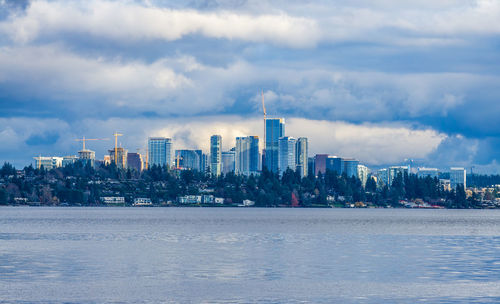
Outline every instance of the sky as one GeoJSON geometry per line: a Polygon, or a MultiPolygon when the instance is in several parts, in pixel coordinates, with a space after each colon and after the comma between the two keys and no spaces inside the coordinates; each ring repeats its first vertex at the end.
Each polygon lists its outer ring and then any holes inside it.
{"type": "Polygon", "coordinates": [[[309,156],[319,153],[356,158],[371,168],[402,164],[411,159],[416,165],[446,169],[452,166],[474,167],[475,172],[500,174],[500,0],[348,0],[326,1],[267,0],[117,1],[105,0],[17,1],[0,0],[0,160],[22,167],[33,162],[33,157],[75,155],[82,145],[76,138],[110,138],[106,141],[87,142],[99,159],[113,146],[113,132],[123,133],[118,142],[131,152],[144,152],[148,135],[173,137],[175,149],[208,148],[210,134],[222,134],[224,150],[233,147],[236,136],[263,135],[261,89],[264,93],[268,116],[286,117],[286,136],[309,138],[309,156]]]}

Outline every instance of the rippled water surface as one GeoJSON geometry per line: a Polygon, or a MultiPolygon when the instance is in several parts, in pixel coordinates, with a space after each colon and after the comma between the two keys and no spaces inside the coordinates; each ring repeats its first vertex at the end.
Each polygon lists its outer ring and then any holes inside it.
{"type": "Polygon", "coordinates": [[[187,303],[416,303],[500,303],[500,212],[493,210],[466,210],[278,209],[194,208],[28,208],[4,207],[0,210],[0,303],[187,303]]]}

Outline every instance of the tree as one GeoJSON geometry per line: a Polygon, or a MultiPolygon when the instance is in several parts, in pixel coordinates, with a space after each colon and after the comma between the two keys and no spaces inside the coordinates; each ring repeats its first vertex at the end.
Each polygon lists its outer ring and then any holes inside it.
{"type": "Polygon", "coordinates": [[[376,192],[377,188],[377,185],[375,179],[372,177],[371,177],[367,180],[365,188],[366,190],[367,191],[372,192],[376,192]]]}
{"type": "Polygon", "coordinates": [[[0,170],[0,176],[3,177],[14,175],[15,177],[16,173],[16,169],[9,163],[5,162],[1,169],[0,170]]]}

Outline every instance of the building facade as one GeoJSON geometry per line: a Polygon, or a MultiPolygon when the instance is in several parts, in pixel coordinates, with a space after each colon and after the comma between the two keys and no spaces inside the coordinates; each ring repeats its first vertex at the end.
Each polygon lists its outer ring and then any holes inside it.
{"type": "Polygon", "coordinates": [[[219,135],[212,135],[210,141],[210,171],[213,176],[220,176],[222,171],[222,137],[219,135]]]}
{"type": "Polygon", "coordinates": [[[358,169],[359,161],[355,159],[343,159],[344,167],[343,174],[344,172],[347,176],[348,177],[358,177],[358,169]]]}
{"type": "Polygon", "coordinates": [[[127,167],[129,168],[137,171],[140,172],[143,170],[143,162],[142,155],[138,153],[128,153],[127,156],[127,167]]]}
{"type": "Polygon", "coordinates": [[[384,168],[379,170],[378,170],[376,174],[377,180],[377,187],[381,188],[385,186],[389,186],[389,176],[388,169],[384,168]]]}
{"type": "Polygon", "coordinates": [[[400,173],[403,178],[404,178],[404,176],[409,174],[409,166],[392,166],[387,169],[388,174],[388,185],[389,187],[393,185],[392,184],[395,178],[397,178],[400,173]]]}
{"type": "Polygon", "coordinates": [[[235,158],[235,173],[240,175],[244,175],[257,174],[259,170],[260,155],[259,150],[259,136],[248,136],[246,137],[236,137],[235,158]]]}
{"type": "Polygon", "coordinates": [[[265,125],[265,161],[265,165],[267,169],[273,172],[278,172],[279,164],[279,139],[285,136],[285,120],[282,118],[266,118],[265,125]]]}
{"type": "Polygon", "coordinates": [[[296,148],[296,168],[300,174],[302,178],[307,176],[308,174],[308,142],[307,138],[303,137],[301,137],[297,139],[296,148]]]}
{"type": "Polygon", "coordinates": [[[430,177],[434,179],[439,177],[439,169],[435,168],[429,168],[419,167],[417,170],[417,175],[419,178],[423,178],[430,177]]]}
{"type": "Polygon", "coordinates": [[[452,190],[456,190],[457,186],[462,186],[465,190],[466,186],[466,171],[464,168],[460,167],[454,167],[450,168],[450,186],[452,190]]]}
{"type": "Polygon", "coordinates": [[[315,168],[314,172],[315,176],[319,176],[317,175],[321,172],[323,175],[326,171],[326,159],[327,159],[329,155],[327,154],[316,154],[314,157],[314,164],[315,168]]]}
{"type": "Polygon", "coordinates": [[[357,176],[359,180],[360,180],[363,187],[365,187],[368,179],[369,170],[367,169],[369,168],[364,165],[358,165],[357,170],[357,176]]]}
{"type": "Polygon", "coordinates": [[[192,150],[184,149],[182,150],[175,150],[176,168],[201,171],[201,162],[200,158],[201,156],[199,152],[201,152],[201,150],[192,150]]]}
{"type": "Polygon", "coordinates": [[[112,163],[116,165],[118,169],[127,169],[127,158],[128,150],[125,149],[121,147],[117,147],[119,148],[116,148],[116,161],[115,158],[115,148],[108,150],[109,155],[112,163]]]}
{"type": "Polygon", "coordinates": [[[161,166],[166,166],[171,167],[174,162],[172,150],[173,144],[171,138],[161,137],[149,137],[148,140],[148,165],[150,166],[154,165],[161,166]]]}
{"type": "Polygon", "coordinates": [[[58,168],[62,166],[63,158],[61,157],[49,157],[37,156],[39,157],[34,157],[35,163],[35,168],[40,169],[43,167],[46,170],[50,170],[56,168],[58,168]]]}
{"type": "Polygon", "coordinates": [[[226,151],[221,153],[222,161],[222,173],[225,175],[229,174],[227,173],[235,172],[235,162],[236,154],[235,150],[232,149],[231,151],[226,151]]]}
{"type": "Polygon", "coordinates": [[[91,150],[86,149],[78,152],[78,158],[79,160],[84,166],[88,164],[89,165],[92,167],[96,166],[95,165],[95,152],[91,150]]]}
{"type": "Polygon", "coordinates": [[[342,175],[344,172],[344,162],[343,158],[335,156],[328,156],[325,160],[325,168],[333,172],[336,172],[337,175],[342,175]]]}
{"type": "Polygon", "coordinates": [[[278,171],[281,176],[287,169],[296,170],[296,144],[297,140],[292,137],[283,137],[279,139],[279,146],[278,171]]]}
{"type": "Polygon", "coordinates": [[[64,156],[62,161],[62,165],[63,167],[74,164],[78,159],[78,157],[73,155],[74,156],[64,156]]]}

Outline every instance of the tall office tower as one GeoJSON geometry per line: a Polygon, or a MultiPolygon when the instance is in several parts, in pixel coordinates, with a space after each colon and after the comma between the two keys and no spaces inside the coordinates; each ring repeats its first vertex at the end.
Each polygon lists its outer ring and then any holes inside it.
{"type": "Polygon", "coordinates": [[[149,137],[148,140],[148,162],[149,166],[155,165],[162,166],[166,166],[170,167],[173,165],[174,161],[172,153],[172,139],[163,137],[149,137]]]}
{"type": "Polygon", "coordinates": [[[462,185],[465,191],[466,185],[466,171],[464,168],[458,167],[453,167],[451,168],[450,169],[450,186],[452,190],[456,190],[457,186],[462,185]]]}
{"type": "Polygon", "coordinates": [[[314,158],[315,169],[314,173],[316,177],[321,172],[323,175],[326,171],[326,159],[327,159],[329,155],[327,154],[316,154],[314,158]]]}
{"type": "Polygon", "coordinates": [[[209,158],[207,154],[203,153],[202,154],[201,167],[203,172],[206,173],[209,169],[209,158]]]}
{"type": "Polygon", "coordinates": [[[400,174],[401,174],[403,178],[403,180],[405,175],[409,174],[409,166],[392,166],[388,168],[388,186],[391,187],[393,182],[396,177],[400,174]]]}
{"type": "Polygon", "coordinates": [[[79,160],[84,166],[88,164],[89,165],[92,167],[94,167],[95,163],[95,152],[91,150],[87,149],[83,149],[85,150],[78,151],[78,158],[79,160]]]}
{"type": "Polygon", "coordinates": [[[423,178],[430,177],[434,179],[434,178],[438,178],[439,174],[439,169],[435,168],[431,168],[419,167],[417,170],[417,175],[419,178],[423,178]]]}
{"type": "Polygon", "coordinates": [[[368,168],[364,165],[358,165],[357,170],[357,176],[359,180],[360,180],[363,187],[365,187],[368,179],[368,168]]]}
{"type": "Polygon", "coordinates": [[[340,158],[342,157],[332,156],[328,156],[325,161],[325,166],[327,170],[334,172],[338,175],[342,175],[344,172],[344,159],[340,158]]]}
{"type": "Polygon", "coordinates": [[[108,150],[109,156],[110,156],[111,162],[116,164],[117,168],[122,169],[127,169],[127,158],[128,150],[125,149],[121,147],[117,147],[119,148],[116,148],[116,154],[115,152],[115,148],[108,150]],[[117,158],[115,161],[115,153],[117,158]]]}
{"type": "Polygon", "coordinates": [[[198,171],[200,172],[204,172],[206,171],[205,166],[205,154],[203,154],[202,150],[197,149],[199,150],[194,150],[194,151],[198,156],[199,162],[198,167],[198,171]]]}
{"type": "Polygon", "coordinates": [[[143,162],[142,155],[138,153],[128,153],[127,156],[127,167],[129,168],[137,171],[140,172],[143,170],[143,162]]]}
{"type": "Polygon", "coordinates": [[[235,173],[245,175],[256,174],[259,170],[259,160],[260,156],[259,149],[259,136],[249,136],[247,137],[236,137],[235,158],[235,173]]]}
{"type": "Polygon", "coordinates": [[[315,170],[315,158],[313,157],[308,157],[308,176],[311,175],[309,176],[314,176],[315,170]]]}
{"type": "Polygon", "coordinates": [[[222,171],[222,158],[221,154],[222,150],[222,139],[220,135],[212,135],[210,141],[210,171],[213,176],[220,176],[220,175],[222,171]]]}
{"type": "Polygon", "coordinates": [[[279,154],[278,161],[279,159],[278,171],[281,176],[288,168],[295,171],[296,167],[296,145],[297,139],[290,137],[281,137],[279,140],[279,154]]]}
{"type": "Polygon", "coordinates": [[[273,172],[278,172],[279,144],[279,139],[285,135],[285,123],[284,118],[266,118],[265,123],[265,165],[267,169],[273,172]]]}
{"type": "Polygon", "coordinates": [[[223,152],[221,153],[222,165],[222,173],[225,175],[229,174],[227,173],[235,172],[235,158],[236,154],[234,149],[231,149],[233,150],[223,152]]]}
{"type": "Polygon", "coordinates": [[[357,177],[358,175],[358,169],[359,161],[354,159],[345,159],[343,160],[344,164],[344,171],[348,177],[352,177],[353,176],[357,177]]]}
{"type": "Polygon", "coordinates": [[[297,169],[299,172],[301,177],[306,177],[308,174],[308,142],[307,138],[303,137],[301,137],[297,139],[296,148],[296,165],[297,169]]]}
{"type": "Polygon", "coordinates": [[[202,151],[200,150],[175,150],[175,158],[177,162],[176,166],[183,169],[195,170],[200,171],[200,154],[196,151],[202,151]]]}

